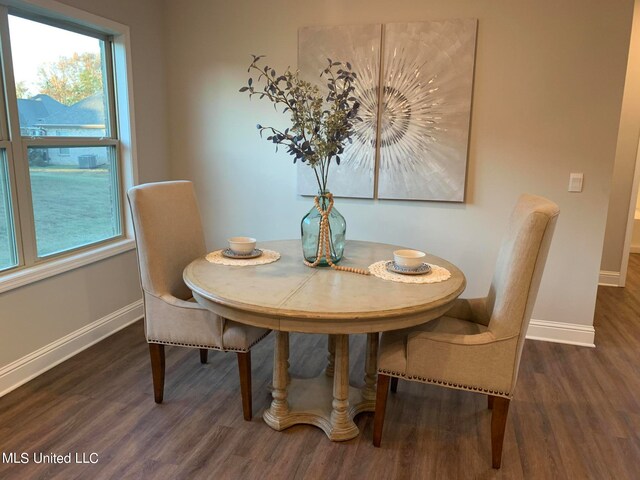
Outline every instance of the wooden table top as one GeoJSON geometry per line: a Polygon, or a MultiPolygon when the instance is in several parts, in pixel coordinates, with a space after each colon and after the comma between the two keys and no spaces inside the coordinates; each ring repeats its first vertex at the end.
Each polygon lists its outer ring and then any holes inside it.
{"type": "MultiPolygon", "coordinates": [[[[390,330],[412,326],[442,315],[466,287],[465,276],[456,266],[439,257],[427,255],[426,261],[446,268],[451,272],[451,278],[443,282],[428,284],[411,284],[388,281],[371,275],[367,276],[324,268],[311,268],[304,265],[300,240],[259,242],[258,248],[277,250],[282,257],[272,264],[250,266],[228,266],[209,263],[205,258],[196,259],[185,268],[183,277],[198,302],[224,317],[245,323],[279,330],[318,333],[362,333],[390,330]]],[[[341,265],[365,268],[377,261],[393,258],[393,251],[404,247],[363,241],[347,241],[341,265]]]]}

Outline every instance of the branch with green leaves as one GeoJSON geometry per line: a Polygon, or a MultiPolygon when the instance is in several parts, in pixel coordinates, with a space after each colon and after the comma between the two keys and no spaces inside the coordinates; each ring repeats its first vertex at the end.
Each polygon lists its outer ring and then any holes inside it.
{"type": "Polygon", "coordinates": [[[346,143],[352,141],[354,122],[362,120],[358,117],[359,103],[355,95],[357,76],[349,62],[343,63],[328,59],[328,65],[319,75],[325,79],[328,92],[326,96],[322,95],[318,86],[300,78],[298,71],[292,72],[289,68],[280,76],[273,67],[257,65],[264,56],[251,55],[253,59],[247,71],[254,74],[239,91],[249,93],[250,98],[257,94],[261,100],[265,98],[271,101],[276,111],[280,105],[283,114],[289,112],[291,119],[291,126],[283,131],[260,124],[256,125],[262,138],[264,131],[269,135],[265,138],[276,145],[276,152],[280,145],[286,147],[288,153],[293,156],[294,165],[298,160],[312,167],[321,191],[326,191],[330,166],[333,159],[339,166],[346,143]]]}

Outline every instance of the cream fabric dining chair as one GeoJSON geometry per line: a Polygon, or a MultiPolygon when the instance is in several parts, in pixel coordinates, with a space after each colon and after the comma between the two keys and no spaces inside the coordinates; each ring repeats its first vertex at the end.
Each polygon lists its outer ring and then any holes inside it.
{"type": "Polygon", "coordinates": [[[200,361],[206,364],[208,349],[237,352],[244,420],[250,420],[252,416],[250,348],[266,336],[270,330],[241,324],[222,318],[197,304],[192,297],[192,293],[183,280],[183,269],[193,260],[206,254],[205,240],[193,184],[187,181],[173,181],[140,185],[130,189],[128,193],[136,239],[139,270],[143,293],[145,333],[150,352],[155,402],[162,403],[164,388],[165,366],[165,345],[175,345],[200,349],[200,361]]]}
{"type": "Polygon", "coordinates": [[[500,469],[504,435],[509,404],[514,392],[524,341],[559,211],[558,205],[544,198],[525,194],[520,197],[512,214],[498,257],[493,279],[487,297],[474,299],[459,299],[445,316],[413,328],[382,333],[378,364],[378,381],[373,440],[374,446],[380,446],[389,384],[392,379],[392,391],[396,390],[398,378],[487,394],[489,407],[493,409],[491,422],[492,466],[500,469]]]}

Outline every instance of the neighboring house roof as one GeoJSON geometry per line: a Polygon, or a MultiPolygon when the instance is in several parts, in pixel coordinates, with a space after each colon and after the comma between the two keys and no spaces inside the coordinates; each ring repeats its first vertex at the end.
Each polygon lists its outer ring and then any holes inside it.
{"type": "Polygon", "coordinates": [[[53,112],[52,108],[53,103],[58,104],[62,107],[66,107],[64,105],[45,95],[39,95],[29,99],[18,99],[18,108],[20,124],[22,127],[31,126],[41,123],[48,116],[53,112]]]}
{"type": "Polygon", "coordinates": [[[104,97],[102,93],[97,93],[88,97],[61,111],[54,113],[46,118],[44,124],[53,125],[105,125],[105,112],[104,97]]]}
{"type": "Polygon", "coordinates": [[[57,101],[48,95],[40,94],[28,99],[18,99],[18,108],[20,123],[21,127],[27,127],[43,125],[105,125],[105,113],[104,98],[102,93],[97,93],[82,100],[71,106],[67,106],[57,101]]]}
{"type": "Polygon", "coordinates": [[[39,103],[44,106],[44,107],[49,113],[53,113],[57,112],[62,111],[68,108],[67,106],[61,103],[48,95],[44,94],[39,94],[29,99],[35,102],[39,103]]]}

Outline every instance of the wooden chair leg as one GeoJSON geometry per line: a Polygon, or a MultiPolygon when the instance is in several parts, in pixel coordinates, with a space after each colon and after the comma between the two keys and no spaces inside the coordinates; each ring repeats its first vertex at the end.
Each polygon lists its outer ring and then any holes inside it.
{"type": "Polygon", "coordinates": [[[199,348],[200,356],[200,360],[201,364],[206,364],[208,360],[208,349],[205,349],[201,348],[200,350],[199,348]]]}
{"type": "Polygon", "coordinates": [[[250,352],[237,352],[238,367],[239,371],[242,402],[244,419],[248,421],[252,420],[252,399],[251,376],[251,356],[250,352]]]}
{"type": "Polygon", "coordinates": [[[493,397],[493,409],[491,423],[492,462],[493,469],[499,469],[501,465],[503,443],[510,400],[506,398],[505,397],[493,397]]]}
{"type": "Polygon", "coordinates": [[[395,393],[396,391],[397,393],[397,389],[399,378],[397,377],[391,377],[391,392],[395,393]]]}
{"type": "Polygon", "coordinates": [[[488,405],[488,409],[493,409],[494,401],[495,396],[489,395],[487,397],[488,405]]]}
{"type": "Polygon", "coordinates": [[[149,343],[149,348],[151,363],[155,403],[161,404],[163,400],[164,383],[165,373],[165,354],[164,345],[161,344],[149,343]]]}
{"type": "Polygon", "coordinates": [[[376,398],[376,402],[374,418],[373,445],[376,447],[380,447],[382,433],[388,393],[390,380],[390,376],[378,373],[378,376],[376,398]]]}

